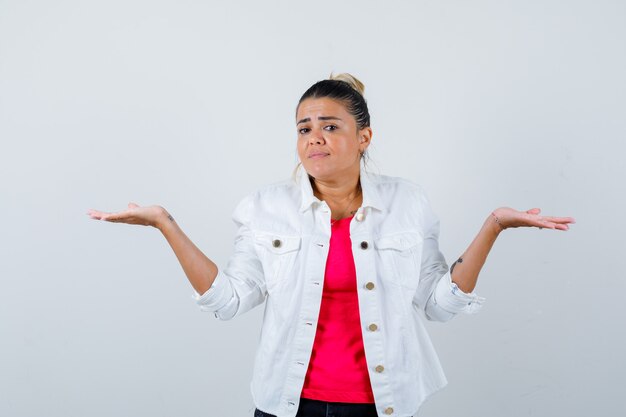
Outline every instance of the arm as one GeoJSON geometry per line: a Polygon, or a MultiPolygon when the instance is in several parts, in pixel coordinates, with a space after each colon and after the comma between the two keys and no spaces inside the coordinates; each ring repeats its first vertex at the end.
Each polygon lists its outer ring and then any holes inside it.
{"type": "Polygon", "coordinates": [[[498,208],[487,218],[478,234],[464,253],[448,270],[445,260],[438,248],[439,224],[438,218],[433,212],[427,197],[423,194],[421,204],[425,235],[419,284],[414,299],[415,304],[421,307],[429,320],[448,321],[459,313],[471,313],[479,310],[484,300],[472,292],[476,285],[479,273],[496,239],[502,231],[509,228],[526,227],[537,227],[564,231],[569,229],[568,224],[576,221],[570,217],[545,217],[539,215],[540,209],[536,208],[523,212],[506,207],[498,208]]]}
{"type": "Polygon", "coordinates": [[[193,288],[201,294],[207,291],[216,279],[218,272],[217,266],[196,247],[180,228],[171,215],[162,206],[147,206],[143,207],[131,202],[126,210],[115,213],[108,213],[92,209],[88,210],[87,214],[93,219],[111,222],[133,224],[154,227],[161,231],[173,250],[193,288]]]}
{"type": "Polygon", "coordinates": [[[462,292],[468,293],[474,290],[480,272],[492,247],[500,233],[507,228],[530,227],[546,228],[565,231],[569,229],[568,223],[575,223],[574,219],[570,217],[549,217],[539,216],[540,209],[536,208],[523,212],[506,207],[502,207],[494,211],[485,221],[480,231],[466,250],[452,265],[450,269],[452,280],[462,292]]]}
{"type": "Polygon", "coordinates": [[[439,237],[439,221],[432,209],[426,196],[422,193],[420,200],[421,219],[423,227],[423,244],[421,252],[421,262],[418,286],[413,298],[414,304],[423,310],[427,319],[433,321],[446,322],[460,313],[473,313],[479,310],[484,302],[483,298],[473,293],[465,293],[459,290],[457,285],[451,281],[450,271],[443,255],[439,249],[438,241],[439,237]]]}
{"type": "Polygon", "coordinates": [[[215,263],[210,260],[186,235],[178,225],[172,216],[162,207],[162,213],[159,217],[155,227],[160,230],[173,250],[187,277],[195,291],[200,294],[204,293],[210,288],[218,274],[218,269],[215,263]]]}
{"type": "Polygon", "coordinates": [[[247,311],[265,300],[266,290],[262,266],[254,250],[253,235],[248,227],[252,201],[249,197],[240,203],[233,214],[233,219],[239,228],[235,242],[235,251],[223,272],[218,270],[217,266],[197,248],[178,226],[171,215],[163,208],[159,206],[142,207],[130,202],[127,210],[115,213],[108,213],[91,209],[86,213],[93,219],[155,227],[161,231],[175,253],[186,275],[196,292],[194,296],[201,310],[214,312],[216,317],[225,320],[247,311]]]}
{"type": "Polygon", "coordinates": [[[466,250],[451,266],[450,273],[453,281],[461,291],[468,293],[472,292],[475,288],[479,273],[483,266],[489,253],[499,234],[503,230],[495,220],[491,214],[485,221],[480,231],[466,250]]]}

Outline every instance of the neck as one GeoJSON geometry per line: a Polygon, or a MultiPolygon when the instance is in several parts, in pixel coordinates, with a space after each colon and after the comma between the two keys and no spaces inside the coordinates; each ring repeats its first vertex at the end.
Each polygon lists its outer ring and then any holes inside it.
{"type": "Polygon", "coordinates": [[[359,181],[360,177],[358,172],[356,175],[347,178],[327,180],[317,179],[312,178],[311,183],[314,194],[317,198],[324,201],[329,200],[333,202],[341,202],[355,197],[360,192],[359,181]]]}
{"type": "Polygon", "coordinates": [[[340,179],[327,180],[310,178],[314,194],[319,199],[326,202],[331,210],[331,218],[337,220],[349,216],[355,212],[358,207],[362,204],[362,197],[359,172],[357,170],[356,175],[348,177],[343,177],[340,179]]]}

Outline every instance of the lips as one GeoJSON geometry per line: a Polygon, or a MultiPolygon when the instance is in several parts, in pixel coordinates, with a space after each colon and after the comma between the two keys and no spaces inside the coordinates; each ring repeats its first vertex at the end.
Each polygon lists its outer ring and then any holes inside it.
{"type": "Polygon", "coordinates": [[[322,152],[313,152],[308,155],[309,160],[310,159],[317,159],[322,158],[329,155],[328,153],[322,152]]]}

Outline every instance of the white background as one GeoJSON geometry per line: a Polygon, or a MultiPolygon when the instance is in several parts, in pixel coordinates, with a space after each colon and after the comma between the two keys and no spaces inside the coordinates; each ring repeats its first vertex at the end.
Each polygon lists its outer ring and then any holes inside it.
{"type": "Polygon", "coordinates": [[[624,194],[626,121],[626,7],[623,1],[314,1],[56,1],[0,0],[0,260],[0,417],[129,416],[252,416],[249,383],[262,314],[261,307],[229,323],[200,312],[190,297],[193,292],[171,250],[157,229],[93,221],[84,213],[90,208],[116,212],[131,202],[166,206],[189,237],[220,266],[230,255],[235,229],[229,217],[237,202],[254,188],[289,177],[296,163],[294,111],[298,98],[310,85],[334,72],[351,72],[365,83],[374,132],[371,171],[409,178],[425,187],[441,220],[441,248],[450,263],[467,247],[490,212],[500,206],[543,209],[545,214],[576,217],[571,231],[507,230],[496,243],[475,291],[488,299],[482,313],[443,324],[427,323],[450,382],[422,407],[419,417],[614,416],[626,414],[623,392],[626,369],[624,250],[626,199],[624,194]]]}

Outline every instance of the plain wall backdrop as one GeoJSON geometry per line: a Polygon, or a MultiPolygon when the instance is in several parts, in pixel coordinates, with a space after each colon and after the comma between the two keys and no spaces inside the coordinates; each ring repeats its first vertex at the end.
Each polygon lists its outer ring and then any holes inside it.
{"type": "Polygon", "coordinates": [[[578,222],[567,232],[514,228],[501,234],[481,274],[476,292],[488,300],[481,314],[427,324],[449,380],[449,386],[429,399],[418,417],[616,416],[626,414],[623,396],[626,346],[623,257],[626,216],[624,141],[626,137],[626,4],[622,1],[314,1],[56,1],[0,0],[0,384],[0,417],[252,416],[253,406],[249,390],[252,362],[260,329],[262,307],[227,323],[199,311],[191,297],[193,291],[168,244],[156,229],[91,220],[85,213],[89,208],[118,212],[131,202],[166,206],[190,238],[216,263],[223,266],[231,253],[235,228],[229,217],[238,201],[257,187],[289,177],[296,163],[295,105],[304,90],[333,71],[353,73],[364,82],[374,130],[371,171],[409,178],[425,187],[441,222],[440,244],[449,264],[464,251],[492,210],[504,205],[523,210],[539,206],[546,215],[573,216],[578,222]]]}

